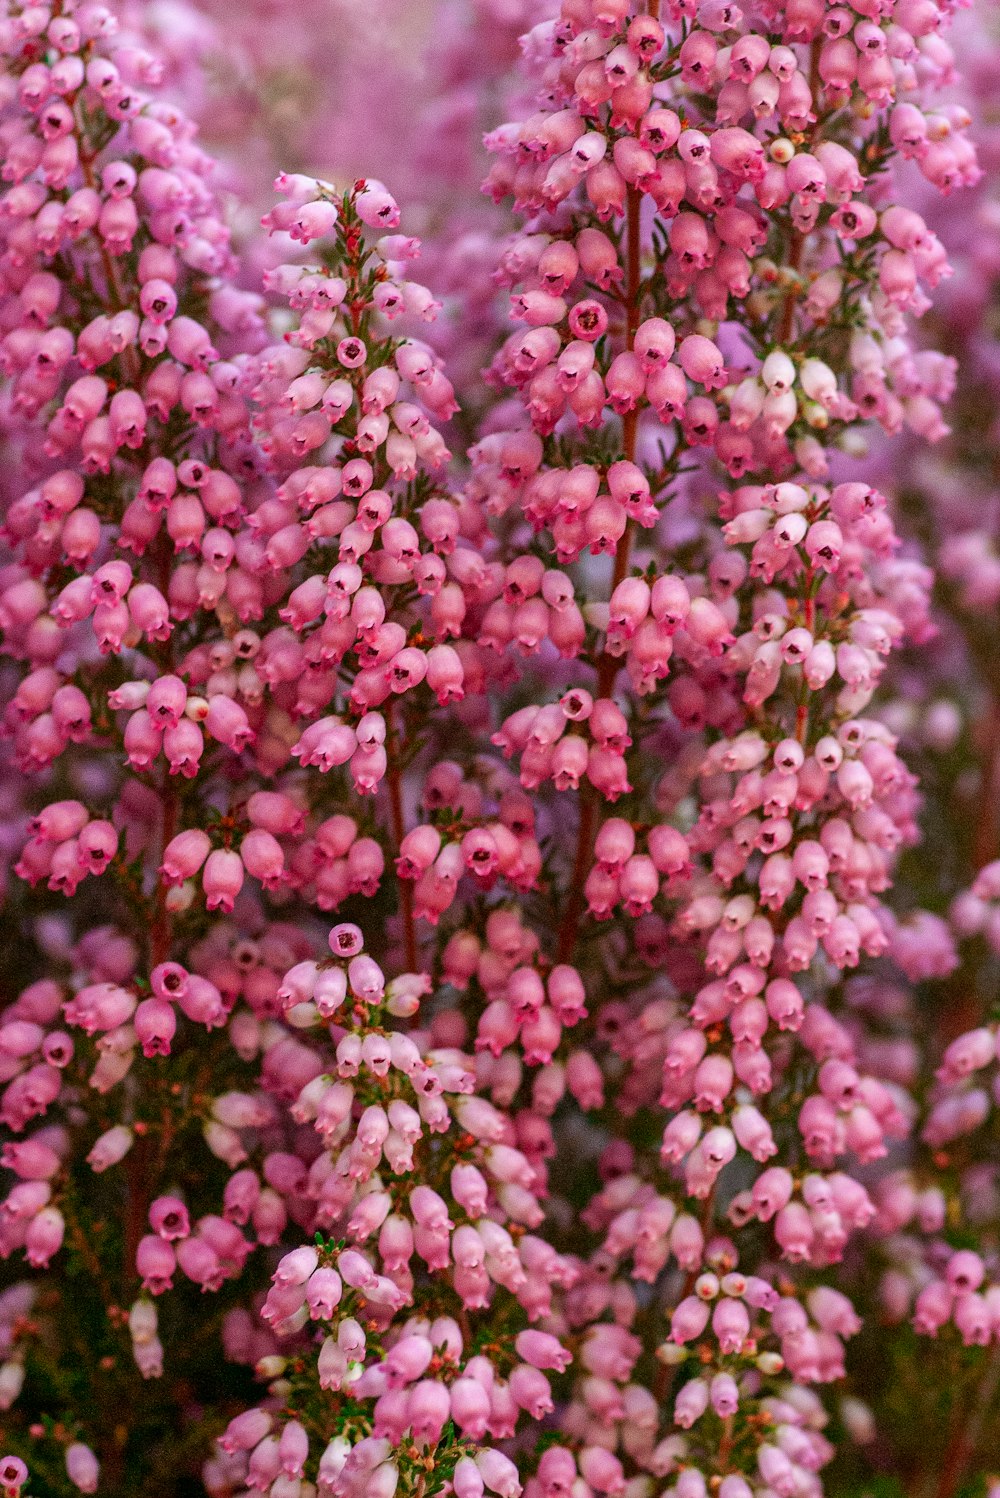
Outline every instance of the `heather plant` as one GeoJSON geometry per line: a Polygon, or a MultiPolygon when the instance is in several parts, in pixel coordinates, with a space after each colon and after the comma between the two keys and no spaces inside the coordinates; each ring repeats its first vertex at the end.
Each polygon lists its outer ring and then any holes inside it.
{"type": "MultiPolygon", "coordinates": [[[[920,839],[921,795],[899,747],[906,674],[884,680],[893,653],[931,651],[933,576],[865,433],[939,443],[957,368],[914,333],[951,266],[919,203],[979,180],[941,0],[822,1],[568,0],[522,38],[521,116],[489,132],[487,195],[519,222],[491,251],[508,318],[478,388],[461,357],[495,326],[476,263],[447,287],[469,316],[438,336],[442,306],[420,278],[420,249],[387,185],[282,172],[260,244],[240,264],[194,124],[168,96],[143,16],[65,3],[4,6],[0,252],[6,560],[1,574],[11,954],[0,1032],[6,1194],[0,1207],[1,1481],[5,1492],[456,1498],[799,1498],[896,1481],[896,1491],[983,1491],[1000,1319],[990,1126],[998,1041],[986,1013],[928,1025],[958,980],[956,934],[995,937],[1000,874],[986,858],[944,920],[948,894],[905,873],[920,839]],[[947,1417],[915,1464],[902,1390],[947,1417]],[[452,352],[481,427],[467,444],[445,352],[452,352]]],[[[483,49],[443,48],[442,86],[482,80],[483,49]]]]}

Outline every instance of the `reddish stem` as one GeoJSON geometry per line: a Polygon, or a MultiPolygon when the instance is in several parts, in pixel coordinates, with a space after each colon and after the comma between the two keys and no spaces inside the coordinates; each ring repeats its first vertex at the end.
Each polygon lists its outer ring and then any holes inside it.
{"type": "Polygon", "coordinates": [[[1000,699],[993,697],[982,728],[981,750],[983,761],[982,781],[979,797],[979,810],[974,841],[973,856],[974,867],[979,870],[995,858],[1000,840],[1000,750],[1000,699]]]}
{"type": "MultiPolygon", "coordinates": [[[[158,874],[155,892],[155,911],[152,924],[151,947],[151,965],[154,966],[169,959],[172,940],[172,919],[167,904],[167,887],[158,874]]],[[[162,864],[167,846],[177,833],[179,805],[178,794],[166,768],[162,776],[160,797],[161,803],[160,850],[157,868],[162,864]]],[[[158,587],[165,598],[169,596],[172,558],[166,536],[160,536],[156,560],[158,587]]],[[[170,639],[163,644],[162,659],[165,672],[171,674],[174,668],[174,652],[170,639]]]]}
{"type": "MultiPolygon", "coordinates": [[[[109,296],[117,311],[123,310],[127,303],[116,264],[101,236],[95,231],[90,231],[97,242],[109,296]]],[[[87,150],[85,141],[78,135],[79,156],[82,174],[87,187],[97,191],[97,182],[93,169],[94,154],[87,150]]],[[[138,382],[140,371],[139,359],[135,347],[129,347],[121,354],[122,366],[130,385],[135,386],[138,382]]]]}
{"type": "Polygon", "coordinates": [[[146,1136],[137,1136],[127,1158],[126,1167],[127,1189],[127,1202],[125,1224],[124,1255],[122,1268],[123,1286],[127,1286],[130,1280],[137,1272],[135,1267],[136,1255],[139,1243],[145,1232],[150,1193],[148,1144],[146,1136]]]}
{"type": "MultiPolygon", "coordinates": [[[[583,907],[583,888],[598,821],[597,799],[593,787],[586,783],[581,790],[577,839],[570,887],[559,929],[557,949],[560,962],[568,960],[575,948],[583,907]]],[[[625,236],[626,281],[624,300],[626,316],[626,347],[631,351],[639,323],[641,259],[640,220],[641,195],[636,187],[629,187],[627,193],[625,236]]],[[[611,594],[626,576],[629,564],[633,530],[629,521],[616,549],[611,582],[611,594]]],[[[618,669],[617,660],[604,651],[597,664],[597,697],[611,696],[618,669]]],[[[623,416],[623,453],[628,462],[635,459],[638,422],[638,412],[634,409],[623,416]]]]}
{"type": "Polygon", "coordinates": [[[963,1402],[958,1411],[935,1492],[935,1498],[952,1498],[959,1488],[979,1445],[986,1419],[1000,1386],[1000,1345],[995,1344],[991,1353],[971,1406],[963,1402]]]}
{"type": "MultiPolygon", "coordinates": [[[[793,332],[795,307],[799,293],[797,278],[789,286],[785,295],[782,315],[776,337],[776,347],[784,348],[789,341],[793,332]]],[[[788,268],[794,272],[799,272],[806,236],[796,230],[792,235],[787,262],[788,268]]]]}
{"type": "MultiPolygon", "coordinates": [[[[394,710],[396,704],[390,703],[386,709],[388,733],[388,761],[386,779],[394,840],[398,851],[406,832],[402,797],[401,774],[399,763],[400,737],[396,728],[394,710]]],[[[413,890],[410,881],[398,878],[397,882],[403,926],[406,963],[408,971],[416,971],[418,966],[418,953],[413,905],[413,890]]]]}
{"type": "MultiPolygon", "coordinates": [[[[158,875],[155,896],[155,912],[152,925],[150,947],[152,968],[169,959],[172,942],[172,920],[167,904],[167,886],[158,875]]],[[[169,783],[166,769],[164,771],[161,799],[160,860],[161,865],[166,848],[177,832],[178,814],[177,797],[169,783]]]]}

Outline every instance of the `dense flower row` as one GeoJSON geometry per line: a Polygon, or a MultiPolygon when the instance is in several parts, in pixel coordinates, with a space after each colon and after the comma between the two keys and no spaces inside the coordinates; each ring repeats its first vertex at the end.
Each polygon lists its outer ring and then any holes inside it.
{"type": "MultiPolygon", "coordinates": [[[[177,1481],[176,1440],[212,1495],[626,1498],[813,1498],[840,1439],[825,1398],[868,1314],[843,1261],[883,1263],[882,1306],[924,1335],[1000,1343],[1000,1268],[963,1240],[946,1151],[989,1116],[997,1027],[975,1027],[945,1048],[930,1093],[894,1023],[912,1003],[899,983],[948,978],[958,957],[944,920],[891,903],[899,857],[918,842],[919,797],[890,713],[872,707],[892,653],[931,640],[930,571],[899,538],[890,483],[849,463],[864,424],[937,442],[956,369],[911,332],[950,269],[941,239],[895,192],[908,173],[945,195],[979,178],[945,34],[951,6],[931,0],[860,5],[568,0],[522,40],[534,101],[491,134],[487,193],[522,220],[495,257],[510,312],[485,376],[491,403],[461,465],[457,403],[434,325],[442,304],[415,275],[420,248],[383,183],[280,174],[258,294],[235,253],[193,124],[166,96],[140,17],[64,2],[3,7],[0,349],[9,488],[0,583],[14,852],[9,903],[31,938],[25,979],[0,1016],[2,1164],[13,1176],[0,1207],[0,1254],[20,1265],[0,1300],[0,1379],[6,1492],[166,1492],[177,1481]],[[121,1398],[136,1400],[135,1430],[119,1425],[121,1398]],[[219,1342],[235,1371],[219,1394],[219,1342]]],[[[952,906],[953,929],[994,939],[995,864],[952,906]]],[[[843,1400],[839,1421],[861,1440],[868,1412],[843,1400]]]]}

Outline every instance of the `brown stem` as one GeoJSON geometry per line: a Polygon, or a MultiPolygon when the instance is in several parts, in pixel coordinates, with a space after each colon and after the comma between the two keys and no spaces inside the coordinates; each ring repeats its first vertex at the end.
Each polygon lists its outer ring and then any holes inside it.
{"type": "Polygon", "coordinates": [[[974,867],[979,870],[995,858],[1000,844],[1000,698],[993,696],[982,730],[981,752],[983,760],[983,770],[973,851],[974,867]]]}
{"type": "MultiPolygon", "coordinates": [[[[113,302],[115,310],[122,310],[128,305],[118,272],[118,268],[104,241],[96,231],[91,231],[97,242],[110,298],[113,302]]],[[[78,134],[79,157],[82,175],[87,186],[96,191],[97,183],[93,168],[94,155],[87,150],[87,142],[78,134]]],[[[140,371],[139,359],[135,347],[130,347],[121,354],[122,367],[130,385],[135,386],[138,382],[140,371]]]]}
{"type": "Polygon", "coordinates": [[[595,831],[596,810],[593,788],[586,783],[581,791],[577,839],[570,887],[565,908],[560,926],[557,949],[559,962],[565,962],[572,956],[576,943],[583,904],[583,886],[595,831]]]}
{"type": "MultiPolygon", "coordinates": [[[[169,960],[172,942],[172,920],[167,904],[167,885],[157,876],[155,895],[155,911],[151,931],[150,950],[152,967],[169,960]]],[[[165,768],[163,775],[161,797],[160,855],[158,866],[162,863],[166,848],[177,832],[178,816],[177,794],[169,782],[168,773],[165,768]]]]}
{"type": "Polygon", "coordinates": [[[127,1286],[136,1273],[135,1262],[138,1245],[146,1230],[147,1214],[151,1198],[148,1141],[146,1136],[137,1136],[127,1158],[126,1166],[127,1202],[125,1220],[124,1258],[122,1268],[124,1299],[128,1294],[127,1286]]]}
{"type": "MultiPolygon", "coordinates": [[[[169,959],[172,939],[172,917],[167,905],[167,887],[158,875],[155,893],[155,912],[152,926],[151,953],[153,967],[169,959]]],[[[161,802],[160,853],[157,868],[162,864],[166,848],[178,831],[179,799],[174,783],[165,767],[162,778],[160,797],[161,802]]],[[[167,536],[161,535],[158,539],[155,565],[158,586],[162,595],[168,598],[173,561],[167,536]]],[[[172,640],[168,638],[162,647],[161,667],[167,675],[173,673],[175,662],[172,640]]]]}
{"type": "MultiPolygon", "coordinates": [[[[789,341],[793,332],[795,307],[799,292],[797,280],[789,286],[785,295],[782,315],[776,337],[777,346],[783,348],[789,341]]],[[[786,265],[793,271],[797,273],[801,265],[806,236],[796,230],[792,236],[786,265]]]]}
{"type": "MultiPolygon", "coordinates": [[[[391,703],[386,707],[388,760],[386,777],[394,841],[398,852],[406,831],[402,799],[401,773],[399,764],[400,752],[400,738],[396,728],[394,711],[395,704],[391,703]]],[[[397,879],[404,934],[404,947],[408,971],[417,971],[418,954],[413,903],[413,889],[409,880],[397,879]]]]}
{"type": "MultiPolygon", "coordinates": [[[[176,1130],[174,1114],[168,1103],[162,1110],[158,1144],[154,1153],[151,1133],[138,1131],[143,1125],[137,1125],[135,1142],[125,1161],[127,1202],[125,1218],[125,1239],[123,1267],[123,1300],[128,1298],[130,1281],[135,1272],[135,1257],[140,1240],[146,1232],[148,1209],[168,1162],[176,1130]]],[[[204,1072],[191,1089],[195,1096],[207,1079],[204,1072]]]]}
{"type": "Polygon", "coordinates": [[[935,1498],[953,1498],[961,1483],[970,1461],[974,1458],[986,1419],[1000,1386],[1000,1344],[994,1344],[981,1381],[970,1408],[965,1402],[960,1407],[935,1491],[935,1498]]]}
{"type": "Polygon", "coordinates": [[[638,187],[630,186],[627,190],[626,229],[626,292],[625,297],[627,330],[626,337],[628,350],[633,349],[635,333],[639,324],[640,236],[640,219],[641,197],[638,187]]]}
{"type": "Polygon", "coordinates": [[[805,747],[808,735],[809,710],[807,701],[801,701],[797,707],[796,716],[795,738],[799,744],[805,747]]]}
{"type": "Polygon", "coordinates": [[[154,1168],[154,1176],[158,1179],[165,1168],[168,1160],[175,1133],[175,1120],[172,1110],[168,1107],[164,1107],[161,1117],[161,1123],[158,1148],[154,1168]]]}

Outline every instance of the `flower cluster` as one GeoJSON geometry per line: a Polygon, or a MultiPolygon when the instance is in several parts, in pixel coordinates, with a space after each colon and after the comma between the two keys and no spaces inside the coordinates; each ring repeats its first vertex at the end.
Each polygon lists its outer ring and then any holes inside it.
{"type": "MultiPolygon", "coordinates": [[[[956,991],[966,953],[999,950],[997,849],[927,893],[913,873],[923,805],[910,755],[907,662],[940,656],[931,565],[881,446],[942,441],[959,366],[916,331],[953,271],[933,197],[976,185],[981,174],[956,80],[948,1],[563,0],[557,14],[481,17],[524,30],[512,120],[487,132],[489,236],[429,236],[434,295],[392,190],[374,177],[282,170],[258,240],[233,247],[212,159],[180,104],[188,68],[159,59],[150,18],[92,0],[11,1],[0,9],[0,411],[6,448],[0,605],[9,919],[24,957],[1,1010],[0,1391],[4,1494],[161,1493],[200,1483],[215,1498],[592,1498],[816,1498],[864,1456],[892,1396],[859,1371],[857,1395],[834,1392],[885,1325],[922,1336],[943,1388],[959,1365],[980,1403],[941,1456],[941,1498],[951,1498],[980,1449],[998,1365],[968,1362],[1000,1339],[1000,1202],[990,1140],[1000,1093],[996,1016],[968,1003],[924,1037],[919,984],[956,991]]],[[[965,530],[940,548],[957,616],[988,597],[988,536],[965,530]]],[[[442,89],[483,76],[483,51],[442,45],[442,89]]],[[[961,731],[942,708],[924,738],[947,749],[961,731]]]]}

